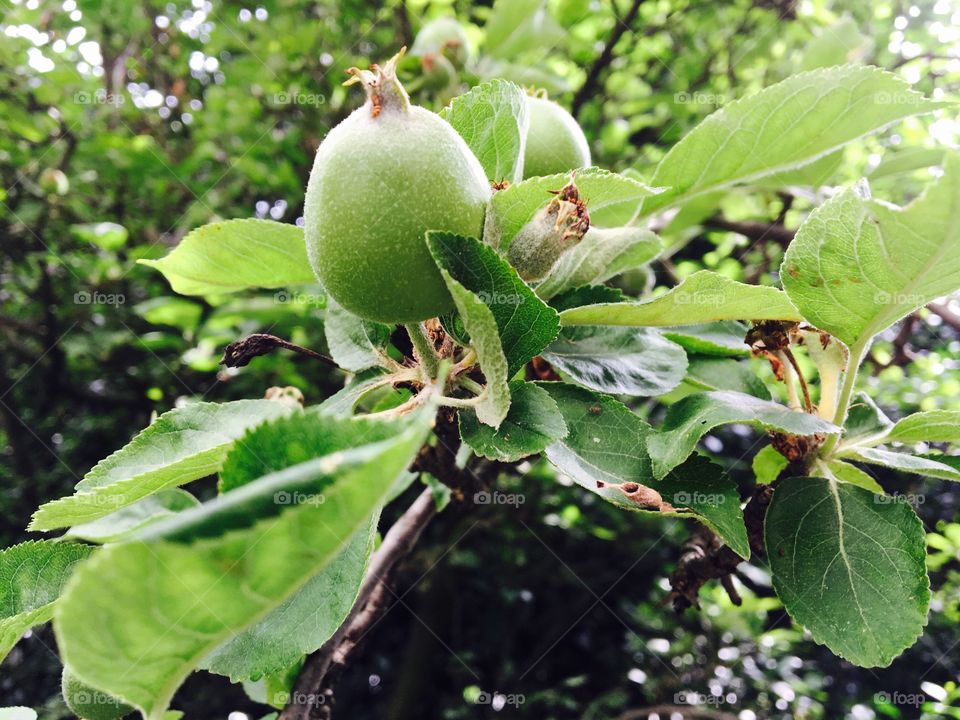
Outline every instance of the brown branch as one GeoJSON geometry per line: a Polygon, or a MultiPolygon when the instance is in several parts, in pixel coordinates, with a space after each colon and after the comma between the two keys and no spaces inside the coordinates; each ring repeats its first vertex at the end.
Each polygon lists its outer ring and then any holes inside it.
{"type": "Polygon", "coordinates": [[[930,303],[926,306],[930,311],[939,316],[945,324],[957,331],[960,332],[960,315],[954,312],[946,305],[938,303],[930,303]]]}
{"type": "Polygon", "coordinates": [[[737,233],[755,241],[770,239],[784,246],[792,241],[795,235],[795,231],[789,229],[778,223],[768,223],[752,221],[732,221],[719,216],[714,216],[703,221],[703,225],[708,228],[723,230],[737,233]]]}
{"type": "Polygon", "coordinates": [[[356,602],[345,621],[332,637],[315,653],[309,657],[295,683],[287,704],[279,716],[279,720],[314,720],[331,716],[332,691],[329,686],[331,678],[342,670],[355,647],[387,609],[390,593],[387,584],[391,575],[402,559],[409,554],[426,526],[436,514],[436,506],[431,489],[425,489],[387,532],[379,548],[373,553],[367,575],[360,589],[356,602]]]}
{"type": "MultiPolygon", "coordinates": [[[[701,525],[684,545],[676,567],[670,578],[671,592],[666,598],[671,601],[676,612],[682,612],[691,606],[698,607],[698,591],[709,580],[721,580],[735,604],[740,599],[731,581],[726,579],[734,573],[743,559],[721,541],[717,535],[701,525]]],[[[744,518],[752,554],[762,555],[764,550],[763,535],[763,521],[773,493],[772,485],[762,485],[757,487],[744,509],[744,518]]]]}
{"type": "Polygon", "coordinates": [[[630,8],[622,20],[614,12],[614,27],[600,54],[590,68],[584,82],[575,94],[571,104],[571,112],[576,118],[587,99],[599,89],[600,77],[613,60],[615,47],[627,30],[631,29],[632,24],[636,18],[643,0],[633,0],[630,8]]]}

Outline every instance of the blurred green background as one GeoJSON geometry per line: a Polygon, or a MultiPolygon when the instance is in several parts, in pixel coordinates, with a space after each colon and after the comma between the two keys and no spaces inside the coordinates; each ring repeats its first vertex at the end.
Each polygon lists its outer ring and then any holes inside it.
{"type": "MultiPolygon", "coordinates": [[[[344,375],[297,356],[272,355],[230,372],[218,365],[225,344],[253,332],[268,332],[323,351],[323,296],[318,287],[200,299],[174,296],[160,276],[135,260],[161,257],[191,229],[217,219],[254,216],[301,223],[304,189],[314,152],[327,131],[362,102],[359,91],[341,87],[347,68],[383,59],[410,45],[401,73],[416,102],[435,109],[475,82],[497,76],[542,89],[572,110],[588,133],[596,165],[648,175],[671,145],[714,109],[798,71],[850,62],[873,63],[895,71],[935,98],[955,97],[960,81],[960,4],[954,0],[882,1],[503,0],[499,2],[322,0],[129,2],[125,0],[0,0],[0,538],[4,546],[24,539],[30,513],[41,503],[66,493],[96,463],[161,412],[190,397],[217,401],[262,395],[270,385],[295,385],[315,404],[343,385],[344,375]],[[421,27],[440,17],[457,18],[459,46],[437,51],[450,26],[436,25],[414,45],[421,27]]],[[[917,494],[928,531],[935,598],[927,634],[887,670],[856,669],[805,638],[784,613],[761,561],[742,568],[744,605],[736,609],[716,586],[704,593],[702,610],[677,617],[661,602],[688,525],[622,513],[538,466],[521,480],[504,477],[502,490],[523,495],[523,504],[451,509],[438,518],[400,578],[403,595],[371,635],[337,687],[338,716],[364,718],[668,718],[959,718],[960,618],[960,494],[948,485],[879,474],[884,487],[917,494]]],[[[944,113],[909,120],[819,162],[804,176],[705,197],[659,222],[672,251],[654,266],[618,281],[632,294],[669,284],[704,266],[748,282],[774,283],[785,242],[773,232],[752,238],[729,230],[731,222],[782,223],[791,229],[834,187],[868,176],[875,196],[903,204],[932,177],[945,145],[957,145],[958,124],[944,113]]],[[[923,310],[875,344],[862,382],[893,418],[917,409],[960,408],[960,305],[947,303],[934,312],[923,310]]],[[[70,716],[59,697],[59,663],[48,627],[26,637],[0,667],[0,705],[30,705],[46,720],[70,716]]],[[[198,673],[173,703],[190,718],[259,717],[266,711],[224,678],[198,673]]],[[[749,462],[759,446],[757,435],[732,426],[709,437],[706,446],[746,488],[754,481],[749,462]]]]}

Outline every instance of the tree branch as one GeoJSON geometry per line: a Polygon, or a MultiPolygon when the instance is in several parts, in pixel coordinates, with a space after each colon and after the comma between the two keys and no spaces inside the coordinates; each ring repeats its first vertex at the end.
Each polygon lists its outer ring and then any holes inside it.
{"type": "Polygon", "coordinates": [[[795,236],[795,232],[778,223],[769,223],[750,221],[732,221],[719,216],[714,216],[703,221],[703,225],[708,228],[723,230],[738,233],[752,240],[757,241],[769,238],[784,246],[790,243],[795,236]]]}
{"type": "Polygon", "coordinates": [[[332,693],[329,689],[331,677],[341,671],[355,647],[387,609],[390,593],[387,584],[391,575],[401,560],[409,554],[426,526],[436,514],[436,506],[431,490],[425,489],[387,532],[380,547],[373,553],[367,575],[360,589],[356,602],[345,621],[332,637],[315,653],[309,657],[296,681],[288,702],[279,716],[279,720],[313,720],[330,717],[332,693]]]}
{"type": "Polygon", "coordinates": [[[632,5],[622,20],[615,15],[615,25],[603,49],[591,67],[583,84],[576,93],[571,104],[571,111],[574,117],[578,116],[581,108],[588,98],[598,90],[600,77],[613,60],[615,47],[626,31],[630,29],[639,12],[643,0],[633,0],[632,5]]]}

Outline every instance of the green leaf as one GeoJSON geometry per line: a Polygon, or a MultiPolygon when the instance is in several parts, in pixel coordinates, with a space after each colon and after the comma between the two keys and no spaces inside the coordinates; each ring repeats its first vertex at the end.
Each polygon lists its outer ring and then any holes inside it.
{"type": "Polygon", "coordinates": [[[579,243],[562,254],[547,276],[535,289],[540,298],[549,299],[566,290],[584,285],[600,284],[621,273],[639,267],[652,260],[660,253],[662,246],[660,238],[651,231],[637,227],[607,229],[591,227],[579,243]]]}
{"type": "Polygon", "coordinates": [[[662,395],[674,389],[683,379],[687,366],[686,355],[681,347],[662,337],[656,330],[595,326],[564,328],[559,337],[541,355],[557,369],[567,375],[576,383],[593,390],[621,395],[640,396],[662,395]]]}
{"type": "Polygon", "coordinates": [[[512,399],[510,409],[502,424],[496,430],[479,422],[474,412],[461,409],[459,416],[459,429],[462,438],[477,455],[501,462],[513,462],[542,451],[549,445],[565,436],[567,429],[556,403],[544,389],[533,384],[520,381],[511,384],[512,399]]]}
{"type": "Polygon", "coordinates": [[[441,267],[440,272],[452,296],[465,328],[469,334],[486,382],[485,393],[480,403],[473,409],[480,422],[497,429],[507,415],[511,401],[508,383],[510,377],[496,319],[489,306],[472,292],[461,284],[445,269],[441,267]]]}
{"type": "Polygon", "coordinates": [[[556,402],[568,428],[566,437],[548,446],[544,454],[555,467],[587,490],[624,509],[684,517],[696,516],[713,528],[740,556],[749,557],[749,549],[736,487],[721,469],[700,456],[695,457],[662,480],[655,480],[644,442],[652,432],[650,426],[621,403],[607,395],[596,393],[564,383],[536,383],[551,395],[556,402]]]}
{"type": "Polygon", "coordinates": [[[803,52],[801,69],[806,70],[843,65],[856,60],[866,53],[872,44],[870,37],[861,33],[855,20],[849,16],[844,16],[828,26],[821,28],[819,32],[807,45],[803,52]]]}
{"type": "Polygon", "coordinates": [[[853,349],[861,350],[875,335],[926,303],[960,289],[960,253],[955,252],[960,239],[960,154],[950,153],[945,158],[944,175],[914,202],[902,209],[866,198],[866,187],[842,192],[812,212],[801,227],[786,253],[780,275],[787,293],[809,322],[839,338],[853,349]]]}
{"type": "Polygon", "coordinates": [[[363,397],[377,389],[391,383],[393,376],[378,368],[371,368],[370,370],[364,371],[349,379],[343,388],[317,406],[318,411],[337,417],[347,417],[353,414],[354,409],[363,397]]]}
{"type": "Polygon", "coordinates": [[[942,164],[946,150],[942,147],[931,147],[908,146],[895,149],[887,149],[883,156],[879,165],[872,171],[867,174],[871,182],[899,174],[942,164]]]}
{"type": "Polygon", "coordinates": [[[468,92],[456,98],[440,113],[460,135],[479,160],[489,180],[493,182],[519,182],[523,176],[523,163],[525,142],[529,124],[526,94],[517,84],[500,79],[496,79],[474,87],[468,92]]]}
{"type": "Polygon", "coordinates": [[[618,288],[602,285],[590,285],[567,290],[551,298],[549,302],[550,306],[559,312],[569,308],[608,302],[622,302],[625,298],[623,291],[618,288]]]}
{"type": "Polygon", "coordinates": [[[546,0],[496,0],[485,26],[485,48],[488,53],[499,58],[515,59],[517,55],[532,48],[554,47],[565,35],[563,28],[555,21],[549,13],[546,0]]]}
{"type": "MultiPolygon", "coordinates": [[[[397,478],[401,475],[427,437],[429,416],[422,413],[369,460],[337,476],[324,490],[324,502],[291,505],[287,509],[248,528],[189,543],[134,542],[106,547],[77,573],[55,612],[55,628],[64,663],[83,681],[137,707],[147,720],[160,720],[177,688],[194,668],[222,644],[263,619],[302,589],[317,573],[328,567],[377,511],[397,478]]],[[[324,462],[310,461],[301,465],[300,485],[325,474],[324,462]]]]}
{"type": "MultiPolygon", "coordinates": [[[[559,321],[557,313],[536,296],[512,267],[491,248],[474,239],[443,232],[428,232],[428,243],[435,260],[443,272],[488,307],[496,323],[502,349],[508,364],[507,373],[511,377],[556,337],[559,330],[559,321]]],[[[468,332],[475,341],[475,336],[464,316],[468,332]]],[[[467,315],[458,305],[461,315],[467,315]]]]}
{"type": "Polygon", "coordinates": [[[799,320],[803,319],[785,293],[775,288],[740,283],[713,272],[704,270],[695,273],[671,290],[660,296],[642,302],[603,304],[566,310],[560,315],[563,326],[582,325],[672,326],[693,325],[726,320],[799,320]]]}
{"type": "Polygon", "coordinates": [[[319,572],[289,598],[256,623],[228,640],[201,663],[200,667],[214,673],[227,676],[235,682],[241,679],[256,680],[282,671],[304,655],[314,652],[333,635],[346,618],[353,606],[366,573],[367,565],[374,546],[379,513],[375,513],[366,523],[350,537],[345,547],[319,572]]]}
{"type": "Polygon", "coordinates": [[[209,224],[194,230],[185,236],[176,248],[165,257],[158,260],[141,260],[137,262],[157,269],[164,274],[174,291],[186,295],[202,295],[228,293],[253,288],[276,288],[292,285],[314,283],[316,280],[307,257],[302,228],[269,220],[239,219],[209,224]]]}
{"type": "Polygon", "coordinates": [[[844,424],[843,439],[844,444],[855,443],[868,443],[882,439],[887,435],[894,424],[866,393],[858,392],[851,403],[847,418],[844,424]]]}
{"type": "Polygon", "coordinates": [[[158,521],[182,511],[199,506],[200,502],[191,494],[179,488],[170,488],[144,498],[113,513],[87,523],[75,525],[68,530],[66,536],[97,543],[117,542],[127,538],[150,523],[158,521]]]}
{"type": "Polygon", "coordinates": [[[737,361],[729,358],[693,356],[689,357],[685,382],[701,390],[728,390],[748,394],[766,401],[771,399],[770,392],[763,380],[759,378],[746,362],[737,361]]]}
{"type": "Polygon", "coordinates": [[[661,477],[685,460],[694,450],[698,441],[713,429],[722,424],[743,423],[767,430],[776,430],[801,436],[838,432],[838,428],[816,416],[792,410],[775,402],[767,401],[746,394],[727,391],[712,391],[688,396],[671,406],[666,415],[660,431],[650,436],[647,443],[656,476],[661,477]]]}
{"type": "Polygon", "coordinates": [[[356,372],[378,366],[388,366],[385,349],[390,341],[392,329],[387,325],[362,319],[352,314],[330,299],[328,302],[324,319],[324,331],[331,356],[338,366],[352,372],[356,372]]]}
{"type": "Polygon", "coordinates": [[[651,184],[670,188],[664,193],[644,201],[642,212],[648,214],[676,202],[806,165],[861,137],[881,130],[902,118],[935,110],[947,104],[927,100],[919,93],[910,90],[907,83],[893,74],[874,68],[849,65],[798,74],[750,96],[731,103],[712,114],[672,148],[660,163],[651,180],[651,184]]]}
{"type": "Polygon", "coordinates": [[[34,513],[30,530],[49,530],[76,524],[89,523],[156,492],[202,478],[218,471],[232,444],[251,427],[265,420],[290,413],[291,409],[277,402],[266,400],[243,400],[227,403],[195,403],[164,413],[127,445],[98,463],[77,485],[76,494],[44,504],[34,513]]]}
{"type": "Polygon", "coordinates": [[[717,322],[664,328],[662,334],[691,353],[729,357],[747,357],[751,352],[745,342],[747,327],[741,323],[729,320],[717,322]]]}
{"type": "Polygon", "coordinates": [[[925,547],[923,526],[908,503],[879,501],[876,495],[853,485],[816,478],[788,478],[779,485],[765,516],[765,540],[774,586],[790,615],[809,630],[815,640],[847,660],[864,667],[885,666],[918,639],[926,622],[930,596],[925,567],[925,547]]]}
{"type": "Polygon", "coordinates": [[[49,541],[33,541],[22,543],[0,551],[0,662],[5,657],[28,629],[51,619],[54,607],[60,597],[62,589],[77,564],[89,557],[95,548],[86,545],[49,541]]]}
{"type": "Polygon", "coordinates": [[[879,465],[904,472],[931,477],[956,481],[960,481],[960,471],[949,465],[923,457],[876,448],[851,448],[840,452],[842,457],[871,464],[879,465]]]}
{"type": "Polygon", "coordinates": [[[148,322],[155,325],[166,325],[186,331],[192,331],[198,326],[203,314],[203,307],[199,303],[182,298],[161,296],[144,301],[133,306],[134,312],[148,322]]]}
{"type": "Polygon", "coordinates": [[[837,480],[855,485],[878,495],[883,495],[884,491],[877,481],[867,473],[854,465],[838,460],[833,460],[827,463],[827,471],[833,475],[837,480]]]}
{"type": "Polygon", "coordinates": [[[890,431],[887,440],[904,443],[935,442],[955,443],[960,442],[960,411],[934,410],[910,415],[898,421],[890,431]]]}
{"type": "Polygon", "coordinates": [[[789,463],[786,457],[781,454],[771,445],[767,445],[760,450],[754,457],[752,463],[752,469],[758,484],[769,484],[776,480],[789,463]]]}
{"type": "MultiPolygon", "coordinates": [[[[553,198],[553,193],[561,189],[570,182],[570,174],[533,177],[495,192],[488,209],[484,230],[484,242],[505,253],[515,235],[533,217],[536,212],[553,198]]],[[[581,197],[591,215],[605,208],[627,202],[640,203],[642,199],[660,191],[637,180],[594,167],[576,171],[575,182],[581,197]]]]}
{"type": "Polygon", "coordinates": [[[443,511],[448,505],[452,497],[452,492],[451,488],[429,473],[421,473],[420,478],[430,491],[435,504],[435,508],[438,513],[443,511]]]}
{"type": "Polygon", "coordinates": [[[306,461],[389,439],[397,433],[396,423],[385,420],[360,417],[345,419],[331,417],[318,408],[310,408],[304,411],[262,423],[248,430],[232,448],[223,463],[220,473],[219,490],[223,493],[242,487],[266,475],[306,461]]]}

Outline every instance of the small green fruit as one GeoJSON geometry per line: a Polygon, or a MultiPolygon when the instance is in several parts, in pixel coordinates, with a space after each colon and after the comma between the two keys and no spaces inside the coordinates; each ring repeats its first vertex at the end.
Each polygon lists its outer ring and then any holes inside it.
{"type": "Polygon", "coordinates": [[[529,97],[527,102],[529,114],[529,126],[524,157],[524,177],[542,176],[566,172],[591,165],[591,158],[588,142],[583,132],[572,115],[555,102],[539,97],[529,97]]]}
{"type": "Polygon", "coordinates": [[[446,55],[457,67],[462,67],[472,54],[469,40],[462,25],[453,17],[441,17],[424,24],[417,35],[411,48],[411,56],[422,57],[432,55],[446,55]]]}
{"type": "Polygon", "coordinates": [[[69,181],[67,177],[61,170],[54,168],[48,168],[40,175],[39,182],[40,187],[47,196],[56,195],[61,196],[66,195],[69,190],[69,181]]]}
{"type": "Polygon", "coordinates": [[[562,254],[580,242],[590,226],[589,218],[585,204],[581,199],[575,183],[571,180],[549,203],[539,210],[529,222],[521,228],[511,242],[507,252],[508,261],[525,281],[535,281],[545,278],[562,254]]]}
{"type": "Polygon", "coordinates": [[[84,720],[117,720],[136,711],[133,707],[126,705],[104,693],[90,687],[78,679],[64,667],[62,678],[62,693],[68,707],[73,713],[84,720]]]}
{"type": "Polygon", "coordinates": [[[425,108],[413,106],[396,77],[396,65],[403,51],[384,66],[365,71],[353,69],[351,82],[362,82],[368,95],[367,103],[334,128],[319,146],[306,192],[304,226],[308,255],[314,271],[328,293],[344,308],[363,318],[389,324],[419,322],[451,310],[454,303],[424,241],[427,230],[441,230],[479,238],[491,189],[479,161],[449,124],[425,108]]]}

